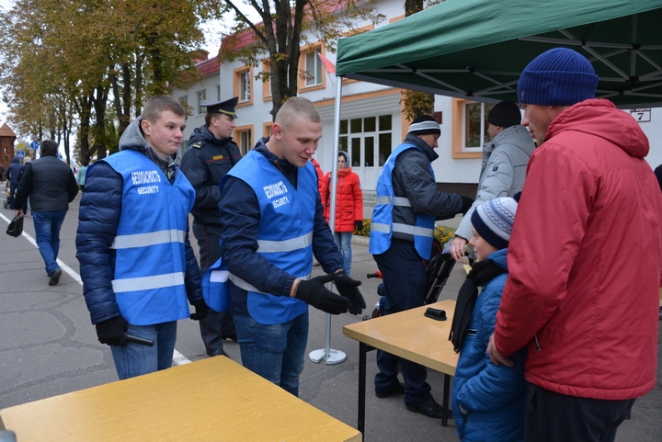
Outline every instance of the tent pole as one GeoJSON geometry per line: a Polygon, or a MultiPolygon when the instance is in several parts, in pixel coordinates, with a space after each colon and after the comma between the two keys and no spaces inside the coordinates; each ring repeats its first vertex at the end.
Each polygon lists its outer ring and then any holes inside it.
{"type": "MultiPolygon", "coordinates": [[[[331,177],[331,190],[330,213],[329,223],[332,234],[334,233],[335,225],[336,208],[337,186],[337,160],[339,152],[340,111],[342,91],[342,77],[336,77],[337,81],[334,114],[334,146],[331,177]]],[[[331,330],[331,314],[326,314],[326,329],[325,348],[312,351],[309,355],[309,359],[314,363],[318,363],[323,359],[327,365],[331,365],[341,363],[347,358],[344,352],[330,348],[331,330]]],[[[330,291],[333,289],[332,283],[328,282],[327,287],[330,291]]]]}

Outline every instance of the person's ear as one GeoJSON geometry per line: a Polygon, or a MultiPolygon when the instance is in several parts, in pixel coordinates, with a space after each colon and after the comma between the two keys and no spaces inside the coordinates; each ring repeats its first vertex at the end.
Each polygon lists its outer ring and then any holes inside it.
{"type": "Polygon", "coordinates": [[[150,135],[151,127],[151,125],[149,121],[145,119],[143,119],[142,121],[141,119],[140,126],[142,131],[144,135],[150,135]]]}
{"type": "Polygon", "coordinates": [[[279,123],[275,123],[272,126],[271,131],[271,135],[275,138],[280,140],[282,137],[283,128],[282,127],[279,123]]]}

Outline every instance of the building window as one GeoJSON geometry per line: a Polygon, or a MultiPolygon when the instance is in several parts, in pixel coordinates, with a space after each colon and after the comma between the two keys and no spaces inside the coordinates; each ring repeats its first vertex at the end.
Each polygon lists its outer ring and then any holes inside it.
{"type": "Polygon", "coordinates": [[[340,150],[348,152],[350,159],[350,165],[353,167],[366,167],[371,168],[376,164],[381,168],[384,164],[386,160],[390,155],[392,148],[392,115],[381,115],[383,116],[359,118],[347,120],[341,120],[340,125],[340,137],[339,144],[340,150]]]}
{"type": "Polygon", "coordinates": [[[301,49],[301,55],[299,63],[299,79],[298,81],[299,89],[305,91],[322,89],[326,87],[326,79],[324,67],[319,55],[325,56],[324,47],[320,42],[316,44],[307,46],[301,49]]]}
{"type": "Polygon", "coordinates": [[[252,67],[243,67],[238,69],[234,70],[234,95],[239,97],[239,101],[238,105],[239,107],[251,104],[253,103],[252,84],[253,76],[252,67]]]}
{"type": "Polygon", "coordinates": [[[197,112],[198,114],[202,114],[206,112],[205,106],[204,105],[206,102],[206,90],[202,90],[197,92],[197,112]]]}
{"type": "Polygon", "coordinates": [[[245,71],[240,74],[239,85],[239,101],[244,102],[250,101],[251,95],[251,84],[250,71],[245,71]]]}
{"type": "Polygon", "coordinates": [[[467,102],[463,104],[463,125],[464,129],[463,146],[464,150],[478,149],[482,150],[483,145],[489,141],[487,116],[494,105],[485,103],[467,102]]]}
{"type": "Polygon", "coordinates": [[[221,94],[221,90],[220,85],[217,85],[216,88],[216,100],[217,102],[220,101],[221,94]]]}
{"type": "Polygon", "coordinates": [[[254,145],[253,135],[254,131],[254,125],[247,125],[245,126],[239,126],[235,128],[234,134],[234,138],[236,142],[240,149],[242,156],[252,149],[254,145]]]}
{"type": "Polygon", "coordinates": [[[476,102],[460,99],[453,99],[452,126],[452,157],[458,159],[481,158],[483,145],[489,141],[487,116],[494,105],[485,103],[476,102]]]}
{"type": "Polygon", "coordinates": [[[270,61],[265,61],[262,65],[262,91],[263,101],[271,101],[272,99],[271,85],[270,74],[270,61]]]}
{"type": "Polygon", "coordinates": [[[305,83],[306,87],[314,86],[322,84],[322,64],[318,54],[321,54],[321,47],[317,47],[313,49],[306,52],[305,65],[306,79],[305,83]]]}

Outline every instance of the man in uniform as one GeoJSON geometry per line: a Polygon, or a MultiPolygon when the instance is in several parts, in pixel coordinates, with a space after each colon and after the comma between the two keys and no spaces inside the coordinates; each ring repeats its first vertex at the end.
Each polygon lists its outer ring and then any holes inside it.
{"type": "MultiPolygon", "coordinates": [[[[203,272],[221,257],[221,250],[219,245],[221,226],[218,205],[220,199],[219,182],[242,157],[239,148],[232,140],[233,131],[236,126],[234,121],[237,117],[235,110],[238,100],[238,96],[225,101],[206,104],[205,125],[195,129],[189,140],[189,148],[182,158],[181,169],[195,189],[196,195],[195,204],[192,213],[194,218],[193,225],[193,233],[198,242],[200,257],[200,267],[203,272]]],[[[229,338],[236,341],[235,327],[231,316],[210,310],[206,320],[200,320],[201,335],[205,345],[206,353],[210,356],[225,355],[223,348],[223,339],[229,338]]]]}

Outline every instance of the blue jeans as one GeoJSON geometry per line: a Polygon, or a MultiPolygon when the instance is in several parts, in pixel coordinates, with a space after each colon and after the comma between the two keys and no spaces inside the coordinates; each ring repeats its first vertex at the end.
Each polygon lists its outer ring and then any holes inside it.
{"type": "MultiPolygon", "coordinates": [[[[422,306],[425,298],[424,291],[426,276],[422,259],[415,250],[413,243],[404,243],[394,240],[388,250],[382,254],[372,255],[383,275],[383,292],[385,296],[381,301],[381,309],[380,314],[384,316],[422,306]]],[[[398,363],[405,383],[405,402],[413,404],[425,402],[432,397],[430,385],[426,382],[427,372],[425,367],[378,349],[376,359],[379,370],[375,377],[375,388],[377,392],[385,392],[398,381],[398,363]]]]}
{"type": "Polygon", "coordinates": [[[268,325],[260,324],[247,316],[235,315],[234,318],[243,366],[298,397],[299,377],[303,369],[305,348],[307,344],[309,323],[309,314],[307,312],[283,324],[268,325]]]}
{"type": "Polygon", "coordinates": [[[130,342],[125,346],[111,346],[111,351],[119,379],[122,380],[162,370],[171,367],[175,346],[177,326],[177,320],[158,324],[143,326],[128,325],[127,333],[136,336],[152,340],[155,344],[151,347],[130,342]]]}
{"type": "Polygon", "coordinates": [[[334,232],[334,240],[336,245],[340,251],[343,257],[343,268],[347,276],[351,276],[350,275],[352,260],[352,250],[351,245],[353,233],[351,232],[334,232]]]}
{"type": "Polygon", "coordinates": [[[44,260],[47,274],[49,275],[59,268],[57,262],[57,257],[59,252],[60,240],[60,230],[67,211],[59,212],[37,212],[33,211],[33,220],[36,236],[36,241],[43,260],[44,260]]]}

